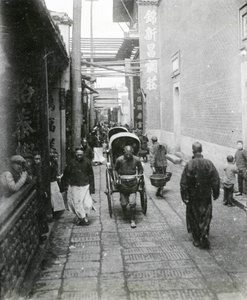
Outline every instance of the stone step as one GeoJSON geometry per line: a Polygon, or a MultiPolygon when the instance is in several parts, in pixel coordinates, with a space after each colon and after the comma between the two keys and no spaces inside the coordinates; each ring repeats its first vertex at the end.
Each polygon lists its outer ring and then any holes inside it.
{"type": "Polygon", "coordinates": [[[181,164],[182,160],[183,159],[175,155],[171,154],[167,154],[166,156],[168,160],[175,164],[181,164]]]}

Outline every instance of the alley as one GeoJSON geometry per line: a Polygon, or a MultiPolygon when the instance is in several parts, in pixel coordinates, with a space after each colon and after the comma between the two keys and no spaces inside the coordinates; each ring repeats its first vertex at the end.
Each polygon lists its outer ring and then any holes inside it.
{"type": "Polygon", "coordinates": [[[67,212],[54,224],[45,255],[34,283],[32,292],[29,299],[60,299],[64,300],[97,299],[126,299],[130,300],[159,299],[215,299],[226,300],[234,299],[239,300],[247,298],[247,263],[245,257],[247,226],[245,212],[237,207],[230,208],[222,205],[222,192],[220,197],[214,204],[210,238],[211,244],[211,250],[201,250],[193,246],[185,224],[185,207],[180,198],[179,189],[179,183],[182,167],[175,165],[169,165],[173,174],[171,180],[165,188],[164,199],[155,197],[156,190],[150,183],[149,179],[150,171],[149,164],[145,163],[145,170],[148,199],[148,208],[146,217],[142,214],[139,200],[137,207],[137,229],[131,229],[128,220],[123,220],[122,214],[118,199],[118,194],[114,194],[114,216],[111,220],[108,212],[107,199],[104,193],[106,184],[105,179],[105,165],[95,166],[96,193],[94,196],[97,212],[92,212],[89,227],[76,226],[74,216],[67,212]]]}

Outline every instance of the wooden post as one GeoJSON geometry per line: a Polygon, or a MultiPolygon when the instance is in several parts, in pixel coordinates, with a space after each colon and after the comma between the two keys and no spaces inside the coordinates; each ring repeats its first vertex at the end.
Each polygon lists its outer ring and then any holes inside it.
{"type": "Polygon", "coordinates": [[[48,196],[47,202],[45,204],[46,214],[52,217],[52,210],[50,198],[50,152],[49,129],[49,98],[48,81],[48,77],[47,56],[51,53],[47,53],[45,48],[44,50],[44,55],[41,63],[43,67],[43,71],[41,75],[40,86],[41,96],[39,104],[40,106],[40,123],[41,129],[40,133],[41,139],[40,149],[42,160],[42,184],[44,191],[48,196]]]}
{"type": "Polygon", "coordinates": [[[72,105],[72,146],[73,150],[81,144],[81,131],[83,116],[81,94],[82,96],[81,79],[81,0],[73,0],[73,25],[72,48],[72,105]]]}
{"type": "MultiPolygon", "coordinates": [[[[93,0],[91,0],[90,15],[90,50],[91,48],[90,62],[93,63],[93,0]]],[[[95,117],[94,104],[94,100],[93,93],[91,93],[90,96],[90,130],[92,131],[94,127],[95,117]]],[[[93,78],[94,70],[94,68],[92,64],[91,66],[91,78],[93,78]]],[[[92,89],[94,86],[94,85],[92,82],[91,85],[92,89]]]]}

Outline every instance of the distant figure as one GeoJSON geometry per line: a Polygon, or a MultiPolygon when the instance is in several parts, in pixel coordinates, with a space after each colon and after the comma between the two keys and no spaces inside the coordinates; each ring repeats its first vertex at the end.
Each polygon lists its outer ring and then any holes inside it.
{"type": "Polygon", "coordinates": [[[56,152],[52,152],[50,156],[50,179],[51,199],[51,203],[53,211],[53,216],[55,217],[57,217],[61,214],[59,213],[65,210],[65,207],[63,197],[61,193],[60,194],[60,189],[58,183],[58,153],[56,152]]]}
{"type": "Polygon", "coordinates": [[[228,164],[227,165],[224,169],[224,176],[223,180],[224,188],[224,197],[223,204],[228,206],[230,207],[235,206],[235,205],[232,200],[233,200],[233,195],[235,180],[235,176],[238,172],[236,165],[234,163],[234,159],[232,155],[228,155],[230,156],[227,156],[227,160],[228,164]]]}
{"type": "Polygon", "coordinates": [[[84,157],[85,157],[91,161],[93,160],[94,156],[93,150],[91,148],[88,143],[86,138],[85,137],[82,141],[82,145],[83,153],[84,157]]]}
{"type": "Polygon", "coordinates": [[[141,162],[139,158],[133,155],[133,148],[130,146],[125,146],[124,151],[124,155],[117,158],[115,165],[115,171],[119,177],[120,185],[120,201],[124,216],[126,216],[127,212],[127,206],[129,203],[130,210],[131,228],[136,228],[135,218],[136,202],[136,194],[138,185],[137,181],[136,174],[143,174],[143,168],[141,162]],[[127,175],[128,179],[126,183],[124,181],[121,177],[123,175],[127,175]]]}
{"type": "MultiPolygon", "coordinates": [[[[161,144],[157,147],[154,160],[154,167],[155,171],[154,174],[161,174],[165,176],[166,175],[167,161],[166,155],[167,153],[167,149],[166,145],[163,145],[161,144]]],[[[157,196],[163,197],[163,192],[164,186],[158,187],[156,195],[157,196]]]]}
{"type": "Polygon", "coordinates": [[[1,176],[2,193],[4,198],[8,198],[16,192],[20,190],[26,182],[28,177],[27,171],[25,171],[25,167],[26,161],[22,156],[18,155],[15,155],[10,158],[10,167],[8,171],[4,172],[1,176]]]}
{"type": "Polygon", "coordinates": [[[243,193],[243,189],[244,177],[246,176],[247,166],[247,151],[243,149],[243,143],[242,141],[238,141],[237,144],[237,150],[235,154],[235,160],[238,171],[238,192],[234,195],[237,196],[241,196],[243,193]]]}
{"type": "Polygon", "coordinates": [[[210,227],[210,223],[212,218],[212,201],[211,196],[215,200],[219,197],[220,189],[220,179],[217,170],[211,161],[203,158],[202,153],[202,146],[199,142],[195,142],[192,146],[194,156],[186,165],[182,174],[180,184],[182,201],[186,204],[186,219],[188,232],[192,232],[193,242],[194,247],[209,248],[210,244],[208,239],[210,227]]]}
{"type": "Polygon", "coordinates": [[[91,194],[95,194],[94,180],[94,176],[91,161],[84,157],[83,153],[83,149],[80,147],[75,149],[75,157],[71,161],[65,168],[63,176],[61,180],[61,185],[64,190],[68,187],[67,196],[68,200],[68,204],[69,210],[75,214],[79,220],[78,225],[89,225],[88,215],[93,208],[93,200],[91,194]]]}
{"type": "MultiPolygon", "coordinates": [[[[158,140],[156,136],[151,137],[152,145],[150,148],[150,166],[153,172],[153,174],[166,174],[167,162],[166,156],[167,152],[167,148],[166,145],[160,145],[162,144],[158,143],[158,140]]],[[[165,187],[161,186],[163,187],[158,187],[156,194],[157,197],[163,197],[163,188],[165,187]]]]}
{"type": "Polygon", "coordinates": [[[102,145],[103,149],[103,154],[106,154],[107,152],[107,144],[105,140],[104,140],[102,145]]]}
{"type": "Polygon", "coordinates": [[[153,172],[155,172],[155,166],[154,168],[155,160],[155,155],[159,146],[158,139],[156,136],[152,136],[151,140],[152,142],[152,144],[150,148],[150,158],[149,156],[150,162],[150,166],[153,172]]]}

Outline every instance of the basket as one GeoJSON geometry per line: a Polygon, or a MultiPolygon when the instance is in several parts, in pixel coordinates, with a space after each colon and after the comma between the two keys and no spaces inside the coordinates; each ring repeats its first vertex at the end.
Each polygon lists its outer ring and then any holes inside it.
{"type": "Polygon", "coordinates": [[[165,173],[167,174],[154,174],[150,176],[150,180],[152,185],[156,187],[161,187],[166,185],[166,181],[167,183],[170,179],[172,175],[172,173],[170,172],[165,173]]]}

